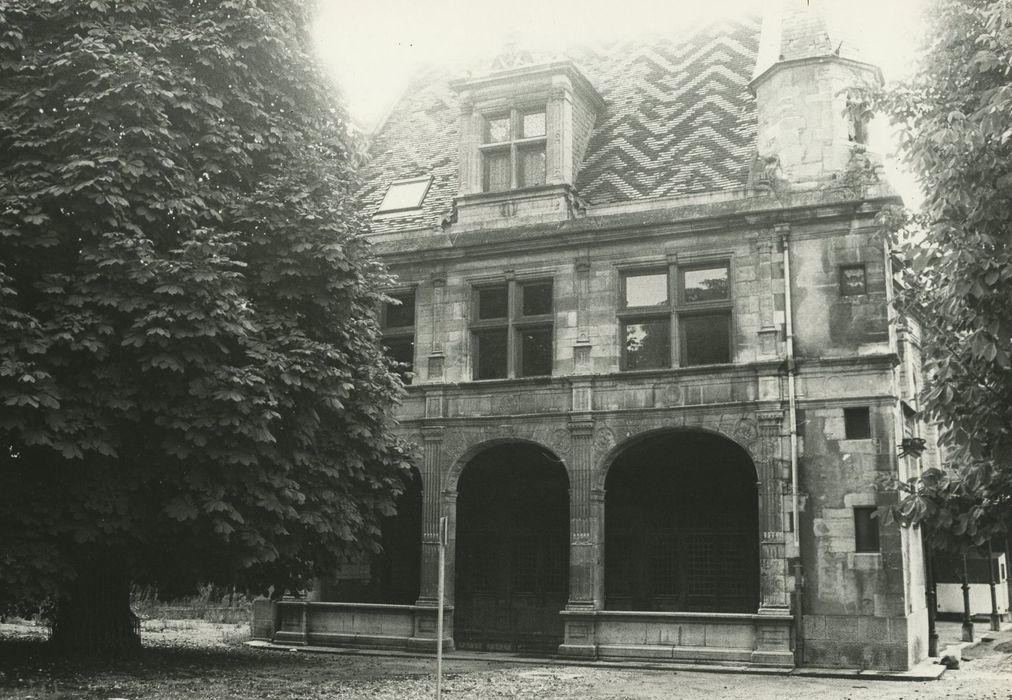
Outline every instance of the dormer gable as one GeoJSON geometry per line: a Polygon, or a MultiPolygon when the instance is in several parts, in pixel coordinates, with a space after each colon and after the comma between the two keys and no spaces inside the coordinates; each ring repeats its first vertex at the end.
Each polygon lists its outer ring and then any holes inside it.
{"type": "Polygon", "coordinates": [[[459,191],[456,199],[457,223],[464,228],[512,225],[519,222],[564,220],[572,215],[572,192],[596,116],[604,110],[604,101],[573,61],[564,60],[538,64],[527,64],[515,61],[498,61],[499,68],[488,73],[455,81],[451,86],[458,94],[460,106],[459,191]]]}

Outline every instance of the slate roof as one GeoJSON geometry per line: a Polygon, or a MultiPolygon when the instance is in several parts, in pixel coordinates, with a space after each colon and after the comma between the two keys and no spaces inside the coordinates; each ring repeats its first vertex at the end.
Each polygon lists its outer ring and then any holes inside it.
{"type": "MultiPolygon", "coordinates": [[[[605,100],[605,112],[598,115],[576,182],[577,193],[591,205],[633,201],[744,187],[755,148],[756,120],[754,100],[747,86],[756,64],[760,27],[758,18],[724,19],[665,37],[574,48],[561,57],[573,60],[605,100]]],[[[451,203],[458,190],[457,171],[459,106],[448,82],[465,74],[463,70],[433,70],[418,75],[374,137],[362,200],[368,211],[375,211],[392,181],[430,173],[434,180],[420,212],[407,216],[373,219],[372,228],[377,232],[437,227],[451,211],[451,203]]]]}

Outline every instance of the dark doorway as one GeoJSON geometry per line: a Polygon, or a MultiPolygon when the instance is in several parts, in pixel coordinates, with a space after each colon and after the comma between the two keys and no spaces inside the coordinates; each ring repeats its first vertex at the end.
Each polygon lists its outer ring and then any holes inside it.
{"type": "Polygon", "coordinates": [[[759,583],[758,504],[755,467],[747,453],[731,441],[705,432],[673,431],[630,446],[613,463],[606,480],[605,592],[607,609],[623,610],[755,613],[758,609],[759,583]]]}
{"type": "Polygon", "coordinates": [[[456,570],[454,640],[460,649],[554,653],[563,640],[563,628],[560,613],[568,599],[569,531],[568,476],[562,463],[541,448],[523,443],[491,448],[472,459],[465,468],[458,483],[456,534],[456,570]]]}
{"type": "Polygon", "coordinates": [[[382,551],[349,563],[338,575],[337,582],[324,590],[324,599],[346,602],[355,602],[410,605],[416,603],[420,592],[420,576],[422,529],[422,493],[421,480],[417,471],[412,469],[409,478],[405,479],[405,489],[395,500],[396,514],[381,519],[381,541],[382,551]]]}

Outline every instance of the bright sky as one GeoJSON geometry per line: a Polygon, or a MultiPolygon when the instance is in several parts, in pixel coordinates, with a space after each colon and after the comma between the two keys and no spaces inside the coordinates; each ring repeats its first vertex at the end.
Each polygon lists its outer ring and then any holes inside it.
{"type": "MultiPolygon", "coordinates": [[[[599,39],[619,38],[658,32],[711,17],[752,12],[761,0],[501,0],[320,0],[315,40],[322,61],[341,89],[353,118],[368,130],[380,121],[418,68],[424,64],[461,65],[472,59],[495,56],[511,35],[531,49],[554,49],[599,39]]],[[[921,27],[920,15],[927,0],[823,0],[834,17],[863,42],[862,48],[869,61],[882,67],[887,83],[910,74],[921,27]]],[[[910,205],[916,194],[908,176],[890,172],[890,177],[910,205]]]]}

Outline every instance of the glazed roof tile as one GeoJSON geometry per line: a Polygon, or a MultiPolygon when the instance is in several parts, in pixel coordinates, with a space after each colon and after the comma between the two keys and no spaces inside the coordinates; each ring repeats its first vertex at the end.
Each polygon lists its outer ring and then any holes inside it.
{"type": "MultiPolygon", "coordinates": [[[[744,187],[755,146],[756,122],[754,100],[747,87],[756,63],[760,26],[757,17],[717,21],[671,36],[573,48],[561,57],[574,61],[605,100],[605,111],[597,116],[575,183],[578,194],[590,204],[609,204],[744,187]]],[[[370,212],[377,208],[391,182],[430,173],[434,179],[420,211],[394,217],[376,217],[371,224],[375,233],[437,227],[451,211],[453,197],[458,193],[458,129],[460,109],[449,82],[464,72],[432,69],[417,76],[373,138],[361,201],[370,212]]]]}

